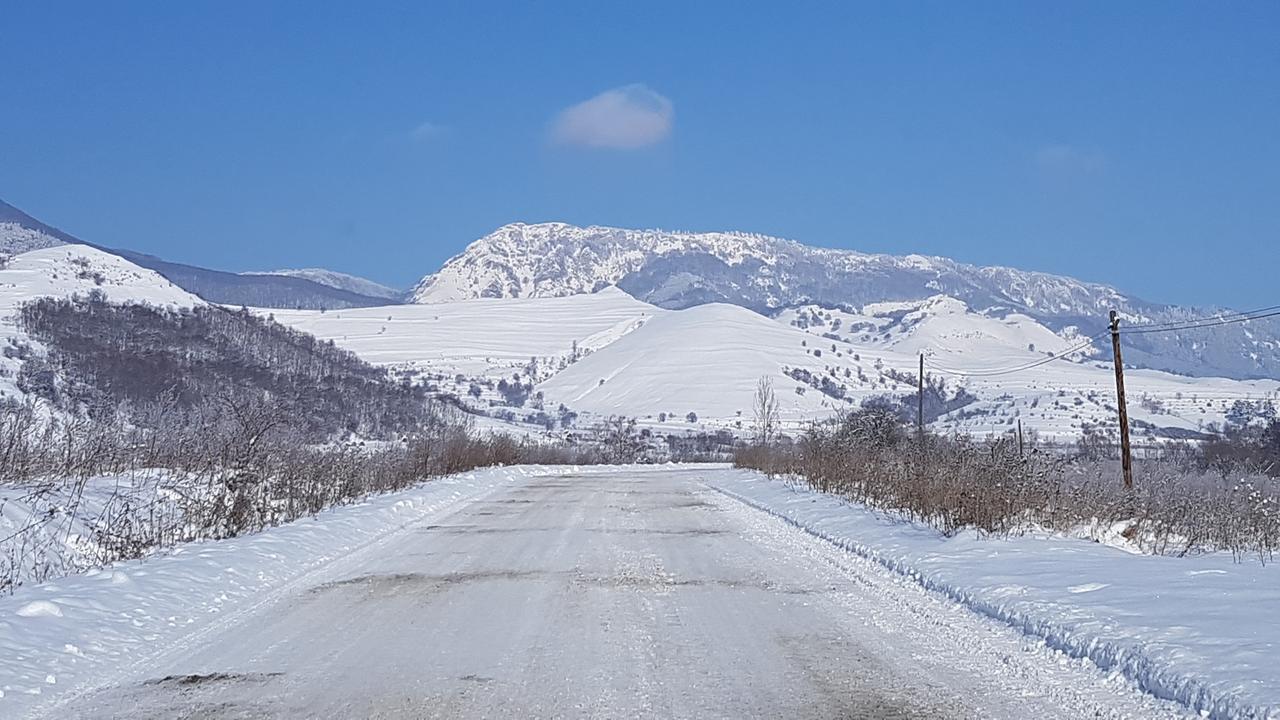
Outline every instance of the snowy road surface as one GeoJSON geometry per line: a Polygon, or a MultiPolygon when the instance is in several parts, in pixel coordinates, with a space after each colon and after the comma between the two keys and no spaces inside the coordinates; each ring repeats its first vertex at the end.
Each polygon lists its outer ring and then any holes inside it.
{"type": "Polygon", "coordinates": [[[392,542],[371,544],[266,597],[160,654],[162,659],[116,678],[109,686],[69,693],[44,711],[51,717],[327,717],[776,717],[799,718],[996,717],[1008,718],[1183,717],[1178,707],[1152,698],[1085,662],[1067,659],[1005,627],[706,487],[699,468],[578,469],[571,474],[528,477],[395,532],[392,542]]]}

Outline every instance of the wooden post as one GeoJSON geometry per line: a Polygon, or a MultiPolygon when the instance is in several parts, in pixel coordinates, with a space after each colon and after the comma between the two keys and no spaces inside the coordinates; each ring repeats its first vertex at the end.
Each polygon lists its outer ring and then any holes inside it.
{"type": "Polygon", "coordinates": [[[1110,313],[1110,325],[1113,347],[1117,392],[1117,400],[1120,428],[1123,476],[1124,485],[1126,490],[1131,490],[1133,486],[1133,479],[1131,455],[1130,433],[1124,384],[1123,365],[1121,350],[1118,313],[1114,309],[1110,313]]]}
{"type": "Polygon", "coordinates": [[[923,414],[924,410],[924,357],[922,352],[919,356],[918,397],[918,434],[921,441],[923,441],[924,435],[924,418],[923,414]]]}
{"type": "Polygon", "coordinates": [[[1025,452],[1023,429],[1021,420],[1019,417],[1017,424],[1017,432],[1019,451],[1020,457],[1024,456],[1025,452]]]}

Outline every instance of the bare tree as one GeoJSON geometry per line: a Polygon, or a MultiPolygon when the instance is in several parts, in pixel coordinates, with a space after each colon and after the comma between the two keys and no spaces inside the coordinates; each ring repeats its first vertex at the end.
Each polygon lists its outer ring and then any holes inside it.
{"type": "Polygon", "coordinates": [[[767,376],[761,376],[758,381],[753,403],[753,407],[755,418],[755,440],[758,444],[766,445],[773,441],[778,433],[779,417],[779,402],[773,387],[772,380],[767,376]]]}

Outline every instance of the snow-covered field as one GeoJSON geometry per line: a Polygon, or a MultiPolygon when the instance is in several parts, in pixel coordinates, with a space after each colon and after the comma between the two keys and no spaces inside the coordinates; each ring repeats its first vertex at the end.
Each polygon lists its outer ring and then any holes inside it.
{"type": "MultiPolygon", "coordinates": [[[[444,388],[465,397],[471,379],[510,380],[514,374],[536,382],[548,408],[563,404],[573,411],[596,416],[627,415],[650,427],[743,429],[751,425],[753,392],[761,375],[774,378],[785,426],[794,429],[875,396],[913,394],[919,352],[927,353],[929,365],[974,374],[958,377],[927,368],[928,374],[945,380],[952,391],[962,386],[978,400],[934,422],[936,431],[996,434],[1013,431],[1018,422],[1047,441],[1073,441],[1087,425],[1114,426],[1114,375],[1099,344],[1021,373],[988,377],[983,372],[1042,360],[1080,344],[1081,336],[1071,328],[1058,335],[1029,317],[1014,314],[999,319],[971,312],[957,300],[940,296],[922,302],[870,304],[858,314],[809,307],[786,311],[774,320],[737,306],[713,303],[673,312],[642,303],[613,287],[593,294],[543,298],[489,299],[339,311],[271,311],[277,320],[335,342],[370,361],[421,376],[435,376],[444,388]]],[[[1280,382],[1199,378],[1135,369],[1127,374],[1131,418],[1156,427],[1195,431],[1222,420],[1234,401],[1280,397],[1280,382]]],[[[501,403],[501,396],[487,390],[477,398],[484,403],[501,403]]],[[[1151,436],[1141,426],[1135,432],[1140,443],[1151,436]]]]}
{"type": "Polygon", "coordinates": [[[1280,605],[1280,572],[1255,561],[1235,563],[1228,552],[1181,558],[1141,555],[1082,539],[1035,534],[1005,539],[981,538],[971,531],[947,539],[929,527],[911,524],[787,482],[744,471],[726,471],[709,476],[711,486],[980,612],[1012,625],[1072,657],[1089,659],[1105,670],[1127,676],[1153,695],[1178,701],[1207,716],[1217,718],[1280,718],[1280,625],[1274,616],[1280,605]]]}
{"type": "Polygon", "coordinates": [[[514,372],[524,372],[533,357],[544,366],[555,370],[571,357],[575,344],[584,353],[605,346],[664,311],[634,299],[614,287],[592,295],[544,299],[534,302],[507,299],[479,300],[441,305],[406,305],[326,311],[260,310],[274,316],[277,321],[336,343],[375,364],[422,373],[463,374],[475,376],[508,377],[514,372]]]}

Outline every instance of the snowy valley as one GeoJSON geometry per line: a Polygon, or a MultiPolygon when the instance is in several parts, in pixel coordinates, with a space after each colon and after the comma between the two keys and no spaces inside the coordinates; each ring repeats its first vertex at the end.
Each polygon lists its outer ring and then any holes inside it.
{"type": "MultiPolygon", "coordinates": [[[[523,433],[565,435],[613,417],[629,417],[660,435],[750,431],[752,394],[760,377],[770,378],[778,390],[783,424],[795,432],[808,422],[874,403],[903,403],[916,393],[919,357],[923,354],[930,393],[925,419],[938,432],[992,436],[1021,430],[1047,443],[1071,443],[1087,433],[1114,434],[1115,404],[1109,340],[1097,319],[1109,306],[1120,308],[1125,326],[1182,321],[1203,311],[1140,302],[1109,288],[1040,273],[967,266],[940,258],[882,256],[813,248],[773,238],[737,233],[680,233],[516,224],[480,239],[417,285],[410,304],[306,310],[260,307],[255,312],[337,346],[476,413],[482,423],[523,433]]],[[[1280,385],[1272,371],[1277,321],[1271,318],[1177,332],[1125,335],[1131,415],[1139,445],[1206,436],[1221,426],[1236,401],[1278,400],[1280,385]],[[1235,333],[1254,350],[1225,360],[1220,355],[1223,333],[1235,333]],[[1197,373],[1161,371],[1192,364],[1197,373]]],[[[112,301],[189,307],[203,301],[155,272],[95,247],[63,244],[68,236],[29,219],[0,225],[11,258],[0,276],[5,343],[14,348],[30,343],[13,323],[17,305],[37,297],[103,294],[112,301]]],[[[284,276],[390,300],[397,291],[340,272],[278,271],[284,276]]],[[[0,394],[17,398],[17,349],[7,352],[0,394]]]]}
{"type": "MultiPolygon", "coordinates": [[[[1116,406],[1109,337],[1087,321],[1085,307],[1115,302],[1134,326],[1192,316],[1135,303],[1109,290],[1029,274],[1037,289],[997,308],[975,293],[941,292],[944,283],[837,303],[783,297],[772,279],[736,294],[672,292],[676,279],[642,293],[636,276],[688,256],[687,244],[649,259],[605,245],[524,248],[530,262],[559,253],[563,271],[515,270],[466,253],[420,284],[414,302],[379,305],[289,309],[213,303],[120,255],[17,225],[8,228],[0,283],[0,400],[9,437],[31,438],[31,446],[0,448],[12,479],[0,489],[0,565],[0,638],[0,709],[45,717],[97,707],[173,711],[164,683],[210,686],[270,715],[346,706],[345,694],[364,692],[326,681],[278,693],[274,674],[226,685],[206,668],[244,665],[245,636],[281,638],[262,657],[275,664],[297,660],[281,648],[309,646],[309,624],[340,622],[354,598],[386,597],[391,614],[372,614],[389,632],[357,647],[363,654],[406,653],[397,604],[419,592],[464,592],[479,613],[511,582],[533,582],[562,633],[581,630],[569,608],[585,587],[604,590],[625,617],[663,597],[694,618],[710,607],[693,598],[714,587],[716,613],[752,594],[806,597],[805,622],[838,627],[862,644],[909,641],[917,654],[940,655],[929,677],[949,677],[944,701],[920,693],[893,700],[909,709],[965,715],[979,705],[1001,716],[1274,718],[1277,684],[1265,660],[1272,637],[1252,635],[1212,598],[1224,591],[1247,601],[1252,624],[1274,598],[1272,488],[1261,475],[1205,469],[1178,475],[1154,459],[1139,496],[1148,524],[1115,515],[1118,492],[1106,459],[1090,458],[1067,472],[1051,453],[1029,455],[990,440],[1023,434],[1035,447],[1074,455],[1083,440],[1114,437],[1116,406]],[[769,475],[714,465],[615,466],[618,461],[724,458],[754,436],[760,379],[777,392],[779,431],[799,438],[829,418],[913,407],[924,356],[927,424],[947,451],[995,470],[993,487],[940,472],[978,506],[1005,507],[989,528],[964,518],[956,535],[912,507],[845,498],[769,475]],[[850,626],[845,598],[873,587],[878,624],[850,626]],[[574,570],[535,569],[549,529],[578,541],[556,543],[574,570]],[[464,562],[431,576],[418,563],[451,541],[464,562]],[[1051,512],[998,493],[1068,491],[1051,512]],[[668,552],[682,538],[714,538],[715,558],[668,552]],[[1078,302],[1071,311],[1045,314],[1036,305],[1059,291],[1078,302]],[[901,606],[945,631],[912,631],[896,613],[901,606]],[[1150,591],[1181,599],[1179,609],[1145,607],[1150,591]],[[706,563],[732,570],[727,578],[704,580],[706,563]],[[477,543],[526,532],[528,544],[477,543]],[[978,669],[962,677],[946,675],[948,662],[978,669]],[[151,677],[173,659],[178,675],[151,677]]],[[[1127,368],[1130,415],[1140,459],[1215,435],[1241,407],[1280,402],[1280,380],[1176,373],[1135,365],[1127,368]]],[[[732,243],[705,247],[766,277],[795,247],[729,234],[732,243]]],[[[357,278],[312,269],[297,274],[341,292],[381,293],[357,278]]],[[[716,630],[721,637],[780,616],[769,604],[761,615],[716,630]]],[[[692,259],[680,287],[708,289],[692,259]]],[[[939,260],[915,258],[898,267],[939,273],[939,260]]],[[[429,625],[455,631],[484,624],[461,619],[429,625]]],[[[1250,321],[1236,325],[1260,339],[1271,326],[1250,321]]],[[[303,655],[346,656],[321,642],[303,655]]],[[[601,701],[601,711],[642,707],[601,701]]],[[[442,659],[440,673],[468,661],[442,659]]],[[[1201,371],[1219,361],[1195,355],[1201,371]]],[[[522,653],[537,655],[541,634],[522,653]]],[[[859,680],[876,693],[882,679],[859,680]]]]}

